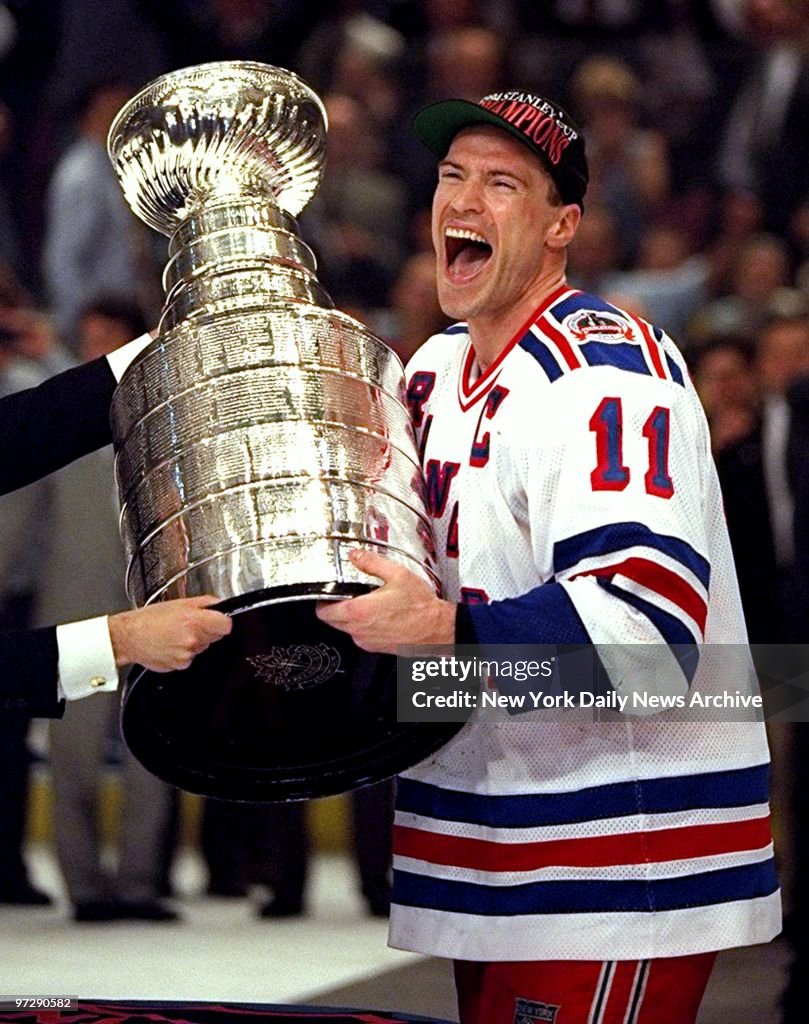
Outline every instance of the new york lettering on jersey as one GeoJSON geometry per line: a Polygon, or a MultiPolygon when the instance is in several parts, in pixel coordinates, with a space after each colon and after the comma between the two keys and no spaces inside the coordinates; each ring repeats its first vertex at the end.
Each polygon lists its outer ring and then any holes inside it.
{"type": "MultiPolygon", "coordinates": [[[[483,468],[489,460],[491,448],[491,422],[509,393],[508,389],[492,382],[474,403],[461,403],[462,425],[458,438],[459,458],[453,459],[434,455],[433,450],[445,453],[446,439],[428,449],[433,421],[429,408],[430,397],[436,387],[436,371],[415,369],[408,378],[407,400],[417,437],[425,479],[428,507],[441,539],[440,544],[447,559],[457,559],[459,552],[460,487],[453,486],[463,464],[473,468],[483,468]],[[471,429],[471,439],[468,444],[468,455],[462,459],[460,453],[471,429]]],[[[444,336],[462,338],[468,344],[466,331],[461,324],[446,331],[444,336]]],[[[473,599],[480,600],[480,593],[476,592],[473,599]]]]}

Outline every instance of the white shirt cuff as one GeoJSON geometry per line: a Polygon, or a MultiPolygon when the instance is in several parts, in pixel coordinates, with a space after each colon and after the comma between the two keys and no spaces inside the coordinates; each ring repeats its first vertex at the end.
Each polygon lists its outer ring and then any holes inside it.
{"type": "Polygon", "coordinates": [[[118,686],[118,674],[110,637],[107,615],[91,619],[57,626],[56,630],[58,650],[58,699],[76,700],[98,692],[115,691],[118,686]]]}
{"type": "Polygon", "coordinates": [[[128,366],[141,351],[152,342],[151,334],[147,333],[123,345],[106,356],[116,380],[120,380],[128,366]]]}

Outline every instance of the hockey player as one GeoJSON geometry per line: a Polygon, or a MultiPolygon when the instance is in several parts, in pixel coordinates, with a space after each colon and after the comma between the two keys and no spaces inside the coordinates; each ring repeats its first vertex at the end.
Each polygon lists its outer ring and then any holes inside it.
{"type": "MultiPolygon", "coordinates": [[[[406,569],[366,550],[351,554],[355,565],[384,583],[370,595],[319,608],[319,615],[368,650],[393,652],[403,644],[540,643],[744,645],[746,635],[705,419],[677,348],[661,329],[565,284],[566,251],[582,216],[588,169],[581,132],[558,105],[525,92],[506,92],[473,103],[457,100],[432,104],[415,117],[415,131],[439,158],[432,224],[440,305],[458,323],[428,340],[408,364],[408,399],[420,443],[445,599],[406,569]]],[[[718,949],[771,940],[781,923],[768,814],[768,752],[761,722],[675,722],[648,715],[612,722],[469,721],[447,746],[399,778],[395,837],[391,945],[454,959],[461,1024],[689,1024],[694,1021],[718,949]]],[[[617,689],[639,686],[631,676],[611,680],[617,689]]]]}

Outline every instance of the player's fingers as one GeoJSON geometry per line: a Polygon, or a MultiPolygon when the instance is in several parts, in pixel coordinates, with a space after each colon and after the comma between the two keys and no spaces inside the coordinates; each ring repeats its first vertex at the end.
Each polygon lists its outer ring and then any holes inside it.
{"type": "Polygon", "coordinates": [[[354,549],[348,554],[352,564],[361,571],[387,582],[391,582],[401,575],[403,567],[387,558],[367,549],[354,549]]]}
{"type": "Polygon", "coordinates": [[[221,598],[210,594],[206,594],[184,599],[183,599],[187,605],[199,608],[206,608],[221,602],[221,598]]]}
{"type": "Polygon", "coordinates": [[[345,631],[355,622],[356,616],[352,606],[360,598],[353,598],[337,601],[328,601],[318,602],[315,609],[317,617],[326,624],[345,631]]]}
{"type": "Polygon", "coordinates": [[[203,638],[207,638],[209,642],[222,637],[230,633],[233,627],[233,623],[231,617],[221,612],[210,610],[205,610],[199,614],[198,620],[203,638]]]}

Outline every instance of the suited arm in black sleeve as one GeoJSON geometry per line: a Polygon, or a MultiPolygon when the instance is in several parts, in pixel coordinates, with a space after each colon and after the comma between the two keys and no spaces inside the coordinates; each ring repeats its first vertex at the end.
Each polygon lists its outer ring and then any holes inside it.
{"type": "MultiPolygon", "coordinates": [[[[109,411],[118,376],[149,340],[146,335],[113,353],[57,375],[37,387],[12,394],[0,400],[0,494],[22,487],[111,442],[109,411]],[[115,358],[116,373],[110,363],[115,358]]],[[[155,603],[141,609],[112,613],[104,624],[104,641],[117,667],[136,662],[156,671],[173,671],[187,667],[192,658],[231,630],[230,617],[210,607],[219,600],[211,594],[155,603]]],[[[65,703],[59,699],[60,645],[64,637],[55,626],[31,631],[0,633],[0,712],[21,714],[30,717],[61,717],[65,703]]],[[[74,637],[76,628],[95,627],[94,620],[62,627],[74,637]]],[[[72,691],[73,697],[86,695],[72,691]]]]}
{"type": "Polygon", "coordinates": [[[37,387],[14,393],[0,400],[0,493],[7,493],[45,476],[78,458],[110,443],[112,439],[109,418],[110,402],[116,386],[115,376],[106,357],[101,357],[86,364],[63,372],[47,380],[37,387]]]}
{"type": "Polygon", "coordinates": [[[0,714],[19,714],[26,717],[40,717],[53,718],[63,716],[65,701],[57,699],[58,652],[55,626],[40,629],[5,633],[0,633],[0,714]]]}
{"type": "MultiPolygon", "coordinates": [[[[52,377],[37,387],[14,393],[0,400],[0,493],[7,493],[32,482],[111,442],[109,408],[116,381],[108,361],[103,357],[52,377]]],[[[0,707],[4,713],[19,713],[28,717],[62,717],[64,702],[57,699],[58,651],[55,626],[41,629],[0,634],[0,707]]]]}

